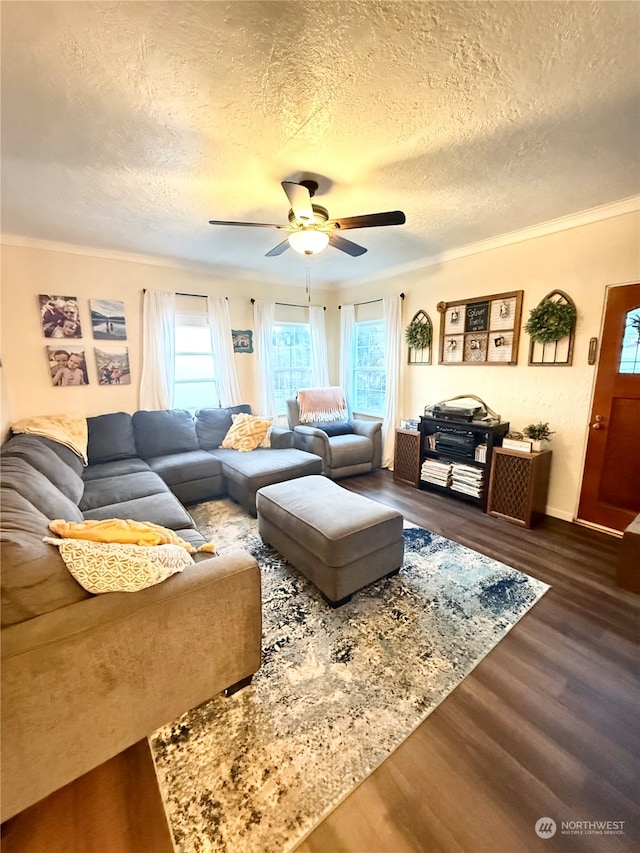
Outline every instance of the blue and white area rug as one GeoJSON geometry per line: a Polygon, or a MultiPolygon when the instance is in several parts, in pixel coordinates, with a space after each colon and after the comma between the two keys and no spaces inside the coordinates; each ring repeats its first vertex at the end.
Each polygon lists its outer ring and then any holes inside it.
{"type": "Polygon", "coordinates": [[[240,544],[254,555],[261,566],[263,590],[263,664],[250,686],[229,698],[216,697],[154,733],[150,742],[176,850],[182,853],[288,853],[389,755],[471,671],[548,589],[546,584],[417,526],[405,528],[405,559],[399,574],[356,593],[351,602],[333,611],[315,588],[259,538],[256,521],[227,499],[201,504],[191,511],[202,534],[216,542],[220,553],[240,544]]]}

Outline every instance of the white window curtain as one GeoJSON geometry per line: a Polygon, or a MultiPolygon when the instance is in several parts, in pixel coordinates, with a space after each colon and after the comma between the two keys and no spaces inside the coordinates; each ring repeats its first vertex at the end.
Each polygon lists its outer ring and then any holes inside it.
{"type": "Polygon", "coordinates": [[[355,307],[352,303],[351,305],[342,305],[340,312],[340,358],[339,379],[340,385],[343,389],[346,397],[349,408],[351,414],[351,401],[353,398],[353,348],[355,324],[355,307]]]}
{"type": "Polygon", "coordinates": [[[222,407],[238,405],[243,402],[234,361],[232,331],[228,303],[226,297],[213,297],[207,296],[208,316],[212,347],[212,353],[217,387],[222,407]]]}
{"type": "Polygon", "coordinates": [[[146,290],[143,299],[143,352],[139,401],[140,409],[145,410],[171,409],[175,369],[175,293],[146,290]]]}
{"type": "Polygon", "coordinates": [[[254,303],[254,321],[256,333],[255,337],[258,377],[257,377],[259,413],[277,420],[277,414],[274,390],[274,376],[272,356],[272,331],[275,320],[275,303],[268,303],[257,299],[254,303]]]}
{"type": "Polygon", "coordinates": [[[309,310],[309,317],[311,348],[311,383],[313,387],[329,387],[328,355],[325,320],[325,311],[323,307],[311,306],[309,310]]]}
{"type": "Polygon", "coordinates": [[[395,431],[399,402],[400,368],[402,349],[402,324],[401,315],[402,299],[398,296],[383,298],[385,338],[385,373],[386,377],[385,410],[382,431],[383,448],[382,453],[382,467],[393,469],[395,431]]]}

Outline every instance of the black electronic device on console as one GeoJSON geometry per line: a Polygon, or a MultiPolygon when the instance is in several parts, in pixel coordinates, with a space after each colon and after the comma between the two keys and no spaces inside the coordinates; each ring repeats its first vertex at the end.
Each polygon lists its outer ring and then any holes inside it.
{"type": "Polygon", "coordinates": [[[452,453],[458,456],[475,459],[475,445],[482,440],[481,434],[461,427],[437,425],[435,429],[435,447],[436,451],[443,454],[452,453]]]}
{"type": "Polygon", "coordinates": [[[487,404],[478,397],[471,394],[459,395],[449,400],[445,400],[435,404],[425,406],[424,412],[424,416],[466,422],[474,422],[483,421],[487,422],[500,423],[500,416],[490,409],[487,404]],[[476,406],[453,406],[449,404],[456,400],[474,400],[481,405],[476,406]]]}
{"type": "Polygon", "coordinates": [[[434,405],[431,410],[434,417],[470,422],[476,420],[480,420],[487,415],[486,410],[479,406],[471,408],[457,407],[442,405],[434,405]]]}

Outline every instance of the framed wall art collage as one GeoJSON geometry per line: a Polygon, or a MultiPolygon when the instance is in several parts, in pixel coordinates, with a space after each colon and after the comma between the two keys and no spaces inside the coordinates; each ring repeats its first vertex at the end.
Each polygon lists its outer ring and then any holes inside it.
{"type": "Polygon", "coordinates": [[[471,364],[514,365],[517,359],[523,291],[513,291],[472,299],[438,303],[437,309],[441,314],[439,352],[439,362],[444,365],[471,364]]]}
{"type": "MultiPolygon", "coordinates": [[[[90,381],[87,366],[86,346],[82,343],[83,333],[78,300],[75,296],[40,294],[38,298],[43,336],[52,341],[45,349],[52,385],[60,387],[88,385],[90,381]]],[[[94,340],[115,342],[112,346],[93,347],[99,385],[128,385],[131,381],[128,347],[119,344],[127,338],[124,308],[124,302],[108,299],[90,299],[89,303],[92,333],[94,340]]]]}

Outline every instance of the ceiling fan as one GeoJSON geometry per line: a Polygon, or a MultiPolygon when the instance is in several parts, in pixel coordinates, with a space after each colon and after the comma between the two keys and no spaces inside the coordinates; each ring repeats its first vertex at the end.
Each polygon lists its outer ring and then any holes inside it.
{"type": "Polygon", "coordinates": [[[303,180],[298,183],[286,181],[281,183],[291,206],[288,216],[288,224],[280,225],[264,223],[223,221],[211,220],[208,224],[275,228],[289,232],[289,237],[266,253],[265,257],[273,257],[281,254],[291,246],[297,252],[308,255],[316,254],[329,245],[354,257],[364,254],[367,249],[341,236],[336,232],[351,229],[405,224],[406,218],[402,211],[390,211],[336,219],[329,219],[328,209],[316,204],[312,204],[311,200],[318,188],[318,183],[313,180],[303,180]]]}

